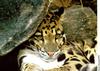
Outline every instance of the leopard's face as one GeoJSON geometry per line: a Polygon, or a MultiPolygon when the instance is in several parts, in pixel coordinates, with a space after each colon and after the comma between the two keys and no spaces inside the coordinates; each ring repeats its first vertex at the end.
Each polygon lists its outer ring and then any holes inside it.
{"type": "Polygon", "coordinates": [[[60,54],[61,54],[61,49],[60,49],[65,42],[66,38],[63,30],[62,24],[60,22],[60,18],[64,11],[65,10],[61,7],[58,11],[54,12],[49,12],[43,20],[39,26],[37,30],[34,35],[30,38],[29,42],[32,43],[32,41],[34,46],[33,50],[34,48],[38,50],[39,54],[43,57],[49,58],[47,57],[52,58],[50,57],[55,58],[60,54]]]}

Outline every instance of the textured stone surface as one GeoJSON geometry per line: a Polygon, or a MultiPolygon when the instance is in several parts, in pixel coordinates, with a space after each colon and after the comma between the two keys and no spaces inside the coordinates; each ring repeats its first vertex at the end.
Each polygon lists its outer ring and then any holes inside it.
{"type": "Polygon", "coordinates": [[[64,28],[64,32],[66,33],[67,38],[72,39],[88,39],[86,38],[90,39],[95,38],[97,34],[97,22],[95,13],[93,12],[91,8],[87,7],[75,6],[73,6],[71,7],[67,9],[66,9],[61,21],[63,21],[60,23],[62,23],[64,28]]]}
{"type": "Polygon", "coordinates": [[[11,51],[17,46],[21,43],[29,38],[29,36],[30,36],[35,32],[36,28],[41,21],[45,15],[47,11],[49,1],[48,3],[48,0],[1,0],[0,3],[0,55],[4,55],[11,51]]]}

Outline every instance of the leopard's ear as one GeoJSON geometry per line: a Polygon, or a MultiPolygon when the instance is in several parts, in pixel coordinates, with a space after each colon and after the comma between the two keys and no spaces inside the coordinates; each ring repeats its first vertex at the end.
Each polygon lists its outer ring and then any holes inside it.
{"type": "Polygon", "coordinates": [[[60,7],[57,12],[54,13],[60,17],[64,12],[64,8],[62,7],[60,7]]]}

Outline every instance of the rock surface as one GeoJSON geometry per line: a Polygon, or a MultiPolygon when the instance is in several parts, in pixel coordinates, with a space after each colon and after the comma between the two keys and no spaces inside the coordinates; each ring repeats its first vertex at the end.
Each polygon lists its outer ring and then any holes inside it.
{"type": "Polygon", "coordinates": [[[0,54],[1,56],[6,54],[11,51],[17,46],[26,40],[35,32],[36,28],[41,21],[45,15],[47,11],[48,7],[48,2],[49,4],[48,0],[1,0],[0,3],[0,54]]]}

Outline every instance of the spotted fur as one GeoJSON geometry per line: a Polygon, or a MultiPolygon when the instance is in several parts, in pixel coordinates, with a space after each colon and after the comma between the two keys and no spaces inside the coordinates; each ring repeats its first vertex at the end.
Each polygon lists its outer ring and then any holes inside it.
{"type": "MultiPolygon", "coordinates": [[[[46,71],[51,69],[60,68],[64,66],[66,66],[69,68],[65,70],[72,71],[85,71],[89,70],[86,66],[87,65],[96,62],[94,61],[95,51],[95,46],[94,46],[96,42],[90,39],[84,40],[67,41],[66,36],[64,33],[63,27],[60,21],[61,15],[63,14],[64,10],[64,9],[62,6],[58,11],[54,12],[48,12],[48,13],[42,21],[38,27],[35,33],[26,41],[28,43],[23,45],[26,45],[22,47],[24,47],[24,49],[20,50],[18,57],[18,60],[20,68],[21,71],[46,71]]],[[[93,70],[90,69],[91,71],[93,70]]],[[[52,71],[54,71],[53,69],[52,71]]]]}

